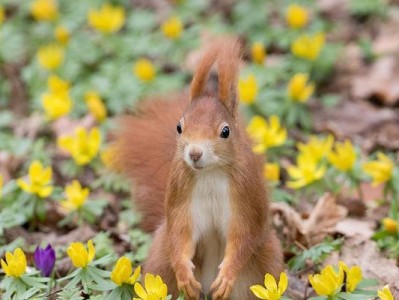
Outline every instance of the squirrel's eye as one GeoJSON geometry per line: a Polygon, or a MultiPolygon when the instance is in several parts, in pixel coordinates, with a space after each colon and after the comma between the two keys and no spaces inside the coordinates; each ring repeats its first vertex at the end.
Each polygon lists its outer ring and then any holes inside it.
{"type": "Polygon", "coordinates": [[[182,133],[182,129],[181,124],[179,121],[177,124],[176,130],[177,129],[178,134],[181,134],[182,133]]]}
{"type": "Polygon", "coordinates": [[[224,128],[222,129],[220,137],[223,138],[228,138],[229,134],[230,134],[230,130],[228,126],[224,126],[226,127],[222,127],[224,128]]]}

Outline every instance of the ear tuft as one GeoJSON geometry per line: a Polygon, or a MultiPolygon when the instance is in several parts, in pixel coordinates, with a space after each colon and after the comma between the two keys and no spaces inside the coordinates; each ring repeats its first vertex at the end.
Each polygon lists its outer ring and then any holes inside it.
{"type": "Polygon", "coordinates": [[[237,85],[239,69],[240,59],[241,59],[242,45],[237,38],[224,38],[221,44],[222,46],[219,51],[217,61],[218,66],[219,92],[219,99],[223,102],[233,115],[235,115],[238,101],[237,100],[237,85]]]}
{"type": "Polygon", "coordinates": [[[237,84],[239,67],[242,48],[241,44],[237,38],[227,37],[217,39],[206,51],[199,64],[191,84],[191,94],[190,99],[191,101],[201,96],[208,78],[209,71],[216,61],[218,70],[219,92],[218,96],[220,100],[229,110],[234,115],[236,114],[237,100],[237,84]]]}

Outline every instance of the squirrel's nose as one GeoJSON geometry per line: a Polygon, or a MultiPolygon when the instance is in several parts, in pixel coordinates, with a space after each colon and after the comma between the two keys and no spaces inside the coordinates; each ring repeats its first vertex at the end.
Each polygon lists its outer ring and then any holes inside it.
{"type": "Polygon", "coordinates": [[[191,160],[194,160],[192,161],[197,162],[202,156],[202,151],[200,150],[193,150],[189,153],[191,160]]]}

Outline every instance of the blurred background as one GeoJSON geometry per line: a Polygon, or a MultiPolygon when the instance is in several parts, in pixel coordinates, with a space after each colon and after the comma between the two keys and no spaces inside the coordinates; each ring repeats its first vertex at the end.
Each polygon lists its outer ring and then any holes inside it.
{"type": "Polygon", "coordinates": [[[145,259],[151,238],[140,229],[130,198],[131,184],[119,172],[113,158],[116,154],[111,141],[116,117],[134,110],[137,103],[151,96],[160,96],[187,89],[204,47],[221,35],[239,36],[244,50],[238,86],[242,112],[248,123],[247,131],[254,142],[254,152],[266,157],[264,169],[272,197],[273,221],[283,242],[290,280],[289,295],[294,299],[306,299],[313,293],[306,276],[319,271],[323,266],[343,260],[349,265],[360,265],[364,277],[378,279],[379,285],[389,284],[394,295],[399,291],[399,247],[398,214],[399,173],[397,152],[399,148],[399,1],[395,0],[136,0],[86,0],[78,1],[56,0],[0,0],[0,257],[20,246],[25,252],[29,263],[33,267],[33,254],[37,246],[51,244],[57,254],[56,279],[66,275],[73,268],[65,250],[71,242],[94,239],[98,258],[108,255],[126,256],[137,266],[145,259]]]}

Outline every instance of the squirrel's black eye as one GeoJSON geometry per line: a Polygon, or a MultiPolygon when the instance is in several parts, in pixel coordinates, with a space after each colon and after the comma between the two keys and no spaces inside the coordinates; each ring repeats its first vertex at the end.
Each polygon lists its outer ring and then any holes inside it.
{"type": "Polygon", "coordinates": [[[230,130],[228,126],[224,126],[226,127],[222,127],[224,128],[222,129],[220,137],[223,138],[228,138],[229,134],[230,134],[230,130]]]}
{"type": "Polygon", "coordinates": [[[182,129],[181,124],[179,121],[177,124],[176,130],[177,129],[178,134],[181,134],[182,133],[182,129]]]}

